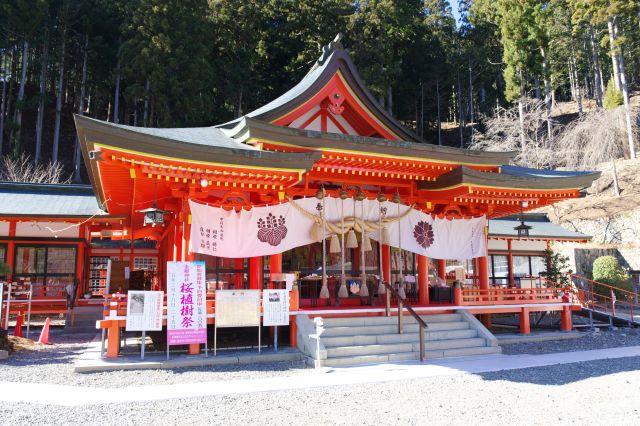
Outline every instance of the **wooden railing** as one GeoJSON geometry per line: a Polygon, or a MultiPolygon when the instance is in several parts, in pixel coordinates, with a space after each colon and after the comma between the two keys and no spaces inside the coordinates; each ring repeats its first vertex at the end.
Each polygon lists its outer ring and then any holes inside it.
{"type": "Polygon", "coordinates": [[[622,317],[624,315],[628,315],[628,322],[635,322],[634,314],[640,310],[640,305],[638,302],[638,294],[624,289],[576,275],[572,274],[571,279],[577,294],[577,298],[583,307],[587,308],[593,311],[597,311],[614,316],[622,317]]]}
{"type": "Polygon", "coordinates": [[[426,360],[425,336],[425,332],[428,327],[426,323],[415,311],[409,304],[406,304],[406,299],[402,298],[394,288],[385,281],[383,279],[383,283],[386,289],[386,316],[390,316],[390,295],[393,295],[396,299],[398,303],[398,333],[403,335],[404,319],[403,321],[404,313],[404,307],[412,315],[418,324],[419,328],[419,337],[420,361],[423,362],[426,360]]]}
{"type": "Polygon", "coordinates": [[[572,296],[569,287],[543,287],[539,288],[512,288],[468,289],[454,288],[454,305],[462,306],[487,305],[547,303],[568,303],[572,302],[572,296]]]}

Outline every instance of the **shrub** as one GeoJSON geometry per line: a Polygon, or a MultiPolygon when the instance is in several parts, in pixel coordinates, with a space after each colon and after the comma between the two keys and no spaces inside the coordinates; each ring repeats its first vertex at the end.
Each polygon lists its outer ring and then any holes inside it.
{"type": "Polygon", "coordinates": [[[604,105],[605,109],[612,110],[624,103],[624,99],[621,91],[616,89],[613,80],[609,80],[606,90],[604,101],[604,105]]]}
{"type": "Polygon", "coordinates": [[[569,268],[569,257],[552,251],[547,249],[548,250],[544,250],[544,256],[546,260],[547,270],[540,273],[540,276],[551,282],[556,283],[563,287],[569,286],[571,282],[570,276],[572,272],[569,268]]]}
{"type": "MultiPolygon", "coordinates": [[[[624,270],[619,264],[617,259],[613,256],[601,256],[594,261],[592,269],[593,280],[597,282],[603,283],[623,290],[632,291],[632,286],[630,278],[624,270]]],[[[609,296],[609,289],[603,286],[595,285],[594,292],[607,296],[609,296]]],[[[618,297],[622,296],[622,292],[615,292],[618,297]]]]}

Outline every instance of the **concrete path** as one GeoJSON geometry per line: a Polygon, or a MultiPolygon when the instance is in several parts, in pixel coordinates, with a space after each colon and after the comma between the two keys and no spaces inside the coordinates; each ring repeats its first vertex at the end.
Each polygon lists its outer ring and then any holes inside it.
{"type": "Polygon", "coordinates": [[[366,366],[338,368],[317,371],[313,370],[294,376],[244,380],[217,381],[182,384],[146,386],[111,389],[44,384],[6,382],[0,381],[0,389],[11,389],[11,392],[0,392],[0,402],[18,402],[72,406],[163,400],[278,391],[320,387],[373,383],[461,374],[472,374],[606,359],[640,356],[640,346],[538,355],[504,355],[456,358],[433,361],[422,364],[418,362],[404,362],[366,366]]]}

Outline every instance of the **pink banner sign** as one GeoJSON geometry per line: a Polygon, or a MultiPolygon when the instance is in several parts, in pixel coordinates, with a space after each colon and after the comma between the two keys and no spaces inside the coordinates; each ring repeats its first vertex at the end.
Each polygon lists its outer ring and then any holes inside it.
{"type": "Polygon", "coordinates": [[[205,262],[167,262],[167,344],[171,346],[178,345],[206,343],[207,339],[205,268],[205,262]]]}

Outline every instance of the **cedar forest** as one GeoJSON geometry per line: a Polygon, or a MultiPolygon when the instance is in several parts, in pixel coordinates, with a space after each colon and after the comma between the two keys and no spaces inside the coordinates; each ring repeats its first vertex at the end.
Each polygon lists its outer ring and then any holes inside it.
{"type": "Polygon", "coordinates": [[[52,180],[86,180],[73,123],[74,113],[128,125],[162,127],[210,126],[230,120],[269,102],[297,83],[320,55],[321,48],[340,33],[369,89],[393,115],[416,132],[419,142],[485,149],[516,149],[520,154],[516,160],[519,164],[553,168],[569,165],[558,152],[574,161],[590,142],[570,134],[588,135],[588,123],[616,122],[621,131],[611,133],[613,142],[594,141],[598,147],[608,146],[606,151],[591,153],[599,161],[634,156],[638,137],[638,114],[629,99],[640,86],[640,2],[629,0],[461,0],[458,5],[461,17],[457,23],[447,0],[0,0],[0,151],[4,164],[13,161],[32,169],[50,163],[59,168],[52,180]],[[576,111],[561,116],[554,111],[561,102],[573,102],[576,111]]]}

